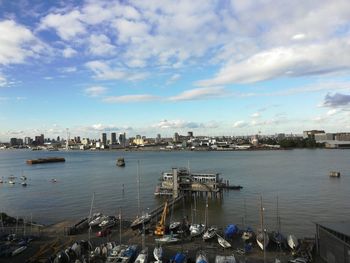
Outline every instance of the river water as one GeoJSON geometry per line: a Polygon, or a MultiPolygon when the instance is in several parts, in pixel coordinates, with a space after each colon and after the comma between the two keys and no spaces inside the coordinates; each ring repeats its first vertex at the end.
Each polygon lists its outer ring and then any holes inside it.
{"type": "MultiPolygon", "coordinates": [[[[88,216],[92,197],[95,192],[93,211],[116,215],[120,208],[124,217],[132,218],[139,212],[138,199],[137,168],[139,166],[140,184],[140,211],[146,211],[155,207],[163,202],[162,198],[155,197],[153,193],[163,171],[170,171],[172,167],[189,167],[194,172],[219,172],[221,177],[233,184],[244,186],[242,190],[224,192],[223,199],[209,199],[209,224],[224,226],[230,223],[241,225],[244,223],[257,229],[260,221],[260,195],[263,199],[264,215],[267,230],[276,230],[277,196],[279,205],[278,213],[281,219],[281,228],[284,233],[292,233],[299,237],[314,235],[315,227],[313,222],[328,221],[342,221],[350,219],[350,173],[349,150],[317,150],[208,152],[154,152],[132,151],[103,151],[99,152],[85,151],[54,152],[21,150],[0,150],[0,176],[6,180],[12,174],[17,177],[15,185],[0,184],[0,210],[14,216],[28,217],[32,216],[35,221],[48,224],[67,219],[78,219],[88,216]],[[65,157],[67,162],[32,165],[26,165],[25,160],[52,156],[65,157]],[[115,166],[116,158],[123,156],[127,165],[123,168],[115,166]],[[22,174],[28,178],[28,187],[23,187],[18,183],[22,174]],[[329,178],[328,173],[332,170],[340,171],[342,175],[338,178],[329,178]],[[58,179],[56,183],[51,182],[52,178],[58,179]]],[[[184,213],[197,221],[204,221],[204,200],[198,199],[196,213],[192,213],[190,199],[174,211],[174,217],[181,218],[184,213]]]]}

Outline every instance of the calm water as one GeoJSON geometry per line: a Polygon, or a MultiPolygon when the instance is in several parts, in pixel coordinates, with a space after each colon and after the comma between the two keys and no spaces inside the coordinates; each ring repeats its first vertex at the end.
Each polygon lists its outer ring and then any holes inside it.
{"type": "MultiPolygon", "coordinates": [[[[92,195],[95,191],[94,211],[99,211],[109,214],[116,214],[120,207],[125,217],[133,218],[138,212],[137,191],[137,162],[140,161],[141,190],[140,195],[141,210],[145,211],[161,203],[161,199],[154,197],[153,193],[162,171],[167,171],[174,167],[187,167],[189,162],[192,171],[206,171],[219,172],[223,178],[230,180],[230,184],[238,184],[244,186],[243,190],[225,192],[223,200],[210,200],[209,205],[209,223],[223,226],[229,223],[241,224],[245,214],[246,223],[256,228],[259,223],[259,215],[260,195],[262,195],[266,225],[269,230],[276,229],[276,201],[278,195],[279,203],[279,213],[281,217],[282,231],[286,233],[293,233],[300,237],[315,234],[313,222],[331,220],[350,220],[350,166],[348,150],[310,150],[235,152],[92,152],[88,151],[56,152],[17,150],[0,151],[0,175],[7,179],[10,174],[17,176],[17,183],[22,173],[28,178],[28,186],[0,184],[0,210],[12,215],[28,217],[32,214],[34,220],[43,223],[52,223],[67,219],[78,219],[89,214],[92,195]],[[49,156],[61,156],[66,158],[66,163],[55,163],[29,166],[24,160],[49,156]],[[125,168],[116,167],[115,159],[123,155],[127,163],[125,168]],[[339,179],[327,177],[330,170],[339,170],[343,174],[339,179]],[[56,178],[58,183],[51,183],[51,178],[56,178]]],[[[204,221],[204,200],[197,200],[197,208],[196,221],[204,221]]],[[[188,208],[175,210],[175,217],[181,217],[184,212],[191,218],[189,201],[188,208]]]]}

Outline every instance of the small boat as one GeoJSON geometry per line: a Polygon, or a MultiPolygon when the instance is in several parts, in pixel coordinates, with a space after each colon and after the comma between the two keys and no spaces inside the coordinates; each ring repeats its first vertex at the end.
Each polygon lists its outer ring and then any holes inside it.
{"type": "Polygon", "coordinates": [[[99,225],[102,221],[106,220],[107,217],[102,215],[100,216],[99,216],[89,222],[89,226],[91,226],[91,227],[99,225]]]}
{"type": "Polygon", "coordinates": [[[135,263],[147,263],[148,261],[148,249],[147,247],[143,249],[139,254],[134,262],[135,263]]]}
{"type": "Polygon", "coordinates": [[[52,179],[51,180],[52,183],[56,183],[57,181],[58,180],[54,178],[52,179]]]}
{"type": "Polygon", "coordinates": [[[124,167],[125,166],[125,162],[124,158],[118,158],[116,164],[116,165],[120,167],[124,167]]]}
{"type": "Polygon", "coordinates": [[[180,239],[175,237],[171,235],[168,235],[164,236],[160,238],[155,239],[156,242],[161,243],[175,243],[179,241],[180,241],[180,239]]]}
{"type": "Polygon", "coordinates": [[[0,179],[0,183],[4,183],[3,179],[1,177],[0,179]]]}
{"type": "Polygon", "coordinates": [[[28,246],[22,246],[16,249],[12,252],[12,256],[14,256],[24,251],[27,247],[28,246]]]}
{"type": "Polygon", "coordinates": [[[211,239],[216,236],[217,232],[217,227],[209,227],[204,233],[202,237],[204,241],[211,239]]]}
{"type": "Polygon", "coordinates": [[[175,231],[181,224],[181,222],[177,221],[173,222],[172,222],[169,227],[170,232],[171,231],[175,231]]]}
{"type": "Polygon", "coordinates": [[[297,248],[298,244],[298,239],[293,235],[288,235],[287,240],[288,246],[293,250],[295,250],[297,248]]]}
{"type": "Polygon", "coordinates": [[[102,228],[105,228],[110,227],[115,225],[116,223],[115,217],[111,216],[107,216],[109,217],[105,217],[103,221],[102,219],[102,221],[98,226],[102,228]]]}
{"type": "Polygon", "coordinates": [[[232,224],[231,224],[227,226],[224,233],[226,239],[227,238],[232,238],[234,234],[238,233],[238,227],[236,225],[232,224]]]}
{"type": "Polygon", "coordinates": [[[115,262],[122,263],[127,263],[132,262],[136,254],[138,247],[137,245],[131,245],[126,249],[121,251],[120,255],[115,262]]]}
{"type": "Polygon", "coordinates": [[[151,220],[151,215],[147,213],[143,214],[142,216],[138,217],[132,222],[131,227],[133,229],[141,228],[142,226],[143,225],[147,223],[151,220]]]}
{"type": "Polygon", "coordinates": [[[11,180],[9,180],[8,183],[12,185],[16,184],[15,183],[15,181],[11,180]]]}
{"type": "Polygon", "coordinates": [[[27,185],[27,183],[25,181],[20,184],[24,187],[28,186],[27,185]]]}
{"type": "Polygon", "coordinates": [[[236,263],[236,260],[233,254],[229,256],[216,255],[215,259],[215,263],[236,263]]]}
{"type": "Polygon", "coordinates": [[[217,234],[218,239],[218,243],[224,248],[230,248],[231,246],[231,244],[219,235],[217,234]]]}
{"type": "Polygon", "coordinates": [[[156,260],[157,261],[161,261],[163,257],[163,251],[162,246],[158,244],[154,249],[153,251],[153,255],[156,260]]]}
{"type": "Polygon", "coordinates": [[[20,179],[24,181],[27,180],[26,176],[21,176],[20,179]]]}
{"type": "Polygon", "coordinates": [[[170,262],[173,263],[185,263],[187,262],[187,258],[185,254],[181,253],[176,253],[176,255],[170,259],[170,262]]]}
{"type": "Polygon", "coordinates": [[[261,230],[258,230],[258,232],[256,236],[256,239],[257,243],[262,250],[266,249],[267,245],[268,247],[269,241],[269,237],[266,231],[262,232],[261,230]]]}
{"type": "Polygon", "coordinates": [[[271,234],[271,240],[276,244],[279,246],[282,246],[280,245],[284,244],[285,240],[285,238],[281,233],[277,231],[273,231],[271,234]]]}
{"type": "Polygon", "coordinates": [[[196,263],[207,263],[209,262],[207,257],[204,251],[201,250],[197,252],[196,259],[196,263]]]}
{"type": "Polygon", "coordinates": [[[336,171],[332,171],[329,173],[329,177],[334,177],[339,178],[340,176],[340,172],[336,171]]]}
{"type": "Polygon", "coordinates": [[[195,237],[201,235],[205,230],[205,225],[203,224],[192,224],[189,229],[190,231],[190,233],[191,237],[195,237]]]}
{"type": "Polygon", "coordinates": [[[247,227],[247,229],[243,231],[241,238],[245,241],[252,239],[254,237],[254,233],[252,229],[253,228],[247,227]]]}

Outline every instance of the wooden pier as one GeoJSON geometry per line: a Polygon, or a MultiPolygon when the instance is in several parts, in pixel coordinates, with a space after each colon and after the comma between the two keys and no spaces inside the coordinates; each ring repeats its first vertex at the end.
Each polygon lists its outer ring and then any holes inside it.
{"type": "MultiPolygon", "coordinates": [[[[161,205],[154,209],[149,213],[151,216],[151,220],[157,217],[162,213],[164,208],[164,204],[161,205]]],[[[174,199],[168,200],[168,209],[170,209],[180,201],[184,198],[184,195],[181,195],[174,199]]]]}

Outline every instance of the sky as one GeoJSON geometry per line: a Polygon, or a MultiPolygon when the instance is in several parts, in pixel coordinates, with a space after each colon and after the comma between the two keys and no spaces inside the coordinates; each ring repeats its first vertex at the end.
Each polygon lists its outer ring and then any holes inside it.
{"type": "Polygon", "coordinates": [[[99,138],[102,132],[126,132],[127,136],[142,135],[154,137],[159,133],[164,137],[171,136],[176,132],[183,134],[193,130],[194,135],[246,135],[253,134],[298,133],[310,129],[322,129],[328,132],[342,132],[350,130],[350,1],[346,0],[294,0],[227,0],[215,1],[189,0],[72,1],[36,1],[22,0],[14,1],[0,0],[0,141],[7,141],[12,137],[20,138],[42,134],[49,138],[65,137],[67,127],[71,136],[99,138]]]}

